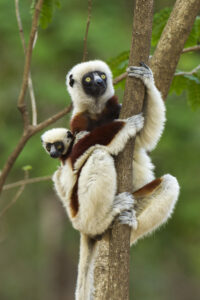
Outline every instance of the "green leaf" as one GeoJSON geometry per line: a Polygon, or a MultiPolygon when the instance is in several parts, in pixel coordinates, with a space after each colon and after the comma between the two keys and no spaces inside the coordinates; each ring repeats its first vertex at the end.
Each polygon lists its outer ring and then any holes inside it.
{"type": "Polygon", "coordinates": [[[190,34],[187,41],[185,45],[186,49],[188,47],[194,46],[200,43],[200,16],[197,16],[196,18],[190,34]]]}
{"type": "Polygon", "coordinates": [[[170,93],[174,92],[178,95],[181,95],[184,90],[185,90],[187,86],[188,80],[188,79],[184,77],[186,76],[174,76],[170,89],[170,93]]]}
{"type": "Polygon", "coordinates": [[[32,170],[32,166],[30,165],[26,165],[22,167],[23,172],[24,171],[28,171],[32,170]]]}
{"type": "Polygon", "coordinates": [[[188,83],[187,94],[188,102],[192,110],[197,110],[195,109],[200,108],[200,75],[198,79],[198,77],[195,78],[199,81],[198,82],[195,80],[189,80],[188,83]]]}
{"type": "Polygon", "coordinates": [[[154,15],[153,21],[152,36],[152,46],[156,46],[159,40],[163,30],[167,22],[170,15],[172,9],[170,8],[164,8],[164,9],[154,15]]]}
{"type": "MultiPolygon", "coordinates": [[[[60,8],[61,5],[60,0],[44,0],[40,14],[40,16],[39,25],[44,29],[46,29],[51,21],[52,23],[53,13],[55,8],[60,8]]],[[[36,0],[33,0],[31,6],[31,12],[33,13],[35,6],[37,2],[36,0]]]]}
{"type": "MultiPolygon", "coordinates": [[[[120,75],[125,72],[128,65],[129,57],[129,51],[125,51],[121,53],[116,57],[112,58],[109,60],[107,62],[110,67],[113,74],[113,78],[114,78],[120,75]]],[[[118,88],[120,87],[124,89],[125,84],[125,80],[124,80],[116,84],[116,88],[118,88]]]]}
{"type": "Polygon", "coordinates": [[[191,75],[187,75],[175,76],[172,82],[171,89],[170,87],[170,92],[174,92],[178,95],[180,95],[183,93],[182,92],[186,91],[187,95],[187,99],[189,104],[193,111],[200,107],[200,76],[197,72],[197,74],[191,75]]]}

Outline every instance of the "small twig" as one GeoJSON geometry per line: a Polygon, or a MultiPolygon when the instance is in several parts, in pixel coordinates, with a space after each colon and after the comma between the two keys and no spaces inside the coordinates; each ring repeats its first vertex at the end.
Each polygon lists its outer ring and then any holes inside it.
{"type": "Polygon", "coordinates": [[[30,70],[32,54],[33,46],[37,32],[38,23],[40,12],[43,2],[43,0],[38,0],[37,4],[36,5],[32,22],[31,31],[28,46],[26,52],[24,69],[23,80],[21,89],[18,100],[18,107],[20,111],[22,114],[24,121],[24,128],[27,128],[29,124],[29,120],[27,111],[26,107],[24,103],[26,90],[27,90],[29,74],[30,74],[30,70]]]}
{"type": "Polygon", "coordinates": [[[31,73],[29,73],[28,84],[30,97],[31,101],[32,113],[32,125],[35,126],[37,125],[37,110],[35,96],[33,86],[31,75],[31,73]]]}
{"type": "Polygon", "coordinates": [[[174,77],[175,76],[181,76],[188,75],[192,75],[198,72],[199,69],[200,71],[200,65],[198,65],[198,66],[189,72],[181,72],[175,73],[174,77]]]}
{"type": "MultiPolygon", "coordinates": [[[[8,210],[9,208],[15,204],[17,200],[20,196],[24,190],[24,189],[26,185],[25,183],[23,184],[21,185],[14,197],[10,202],[0,213],[0,218],[5,215],[5,214],[8,210]]],[[[28,171],[25,171],[24,182],[26,182],[26,181],[28,178],[28,171]]]]}
{"type": "Polygon", "coordinates": [[[84,62],[86,60],[88,52],[87,51],[87,42],[89,29],[91,18],[92,2],[92,0],[88,0],[88,16],[86,28],[84,39],[84,44],[83,57],[82,61],[84,62]]]}
{"type": "Polygon", "coordinates": [[[47,181],[51,179],[53,177],[51,176],[45,176],[41,177],[38,177],[21,180],[10,184],[8,184],[3,187],[3,191],[4,191],[15,188],[20,186],[25,185],[36,183],[44,181],[47,181]]]}
{"type": "MultiPolygon", "coordinates": [[[[28,81],[28,85],[31,102],[32,110],[32,125],[37,125],[37,113],[36,102],[34,92],[31,75],[31,71],[29,74],[28,81]]],[[[23,28],[21,19],[19,9],[19,0],[15,0],[15,6],[17,22],[19,30],[19,32],[23,48],[24,52],[25,55],[26,53],[26,45],[25,41],[23,28]]],[[[37,31],[36,34],[37,36],[37,31]]],[[[34,42],[33,45],[34,47],[34,42]]]]}
{"type": "Polygon", "coordinates": [[[17,21],[19,30],[19,32],[22,44],[24,51],[25,53],[26,51],[26,47],[24,35],[23,28],[20,15],[19,10],[19,0],[15,0],[15,8],[17,21]]]}
{"type": "Polygon", "coordinates": [[[50,125],[55,122],[59,119],[61,118],[72,110],[72,106],[70,103],[70,105],[61,111],[51,117],[40,123],[38,125],[34,127],[32,127],[32,135],[36,134],[36,133],[50,125]]]}
{"type": "Polygon", "coordinates": [[[127,72],[126,72],[124,73],[123,73],[114,79],[113,78],[113,83],[114,85],[118,83],[127,77],[127,72]]]}
{"type": "Polygon", "coordinates": [[[182,53],[185,53],[193,51],[200,51],[200,45],[195,45],[197,46],[190,47],[183,49],[182,53]]]}

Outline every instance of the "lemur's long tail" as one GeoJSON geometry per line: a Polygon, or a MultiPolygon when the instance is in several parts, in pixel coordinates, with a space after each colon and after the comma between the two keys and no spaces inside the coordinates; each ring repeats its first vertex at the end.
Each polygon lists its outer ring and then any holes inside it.
{"type": "Polygon", "coordinates": [[[94,265],[94,261],[96,250],[96,246],[97,242],[96,240],[91,238],[86,235],[81,233],[80,240],[80,253],[78,271],[78,275],[76,289],[76,300],[86,300],[91,299],[91,296],[93,292],[93,279],[94,265]]]}

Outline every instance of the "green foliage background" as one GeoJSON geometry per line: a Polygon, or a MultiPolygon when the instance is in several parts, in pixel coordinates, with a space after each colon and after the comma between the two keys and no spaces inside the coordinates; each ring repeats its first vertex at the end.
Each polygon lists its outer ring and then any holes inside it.
{"type": "MultiPolygon", "coordinates": [[[[199,180],[200,176],[199,156],[200,142],[200,117],[198,108],[200,101],[200,75],[176,77],[172,85],[170,94],[166,102],[167,110],[167,120],[165,132],[157,148],[151,156],[156,166],[156,176],[169,173],[177,177],[181,186],[181,194],[173,217],[168,223],[152,236],[141,241],[131,249],[131,299],[153,300],[186,299],[200,299],[200,241],[199,236],[200,220],[199,216],[200,206],[199,198],[200,190],[199,180]]],[[[73,299],[75,285],[78,256],[79,234],[73,230],[52,188],[52,182],[45,182],[27,186],[17,202],[0,221],[0,300],[16,300],[73,299]]],[[[65,86],[65,76],[70,67],[82,60],[83,44],[87,15],[87,1],[73,0],[64,1],[46,0],[42,15],[38,39],[34,51],[32,65],[32,73],[37,101],[39,122],[61,109],[70,102],[65,86]]],[[[15,16],[14,1],[1,0],[0,27],[1,47],[0,56],[0,116],[1,148],[0,169],[20,137],[22,129],[21,117],[15,105],[21,85],[24,59],[15,16]]],[[[92,20],[88,40],[89,59],[98,58],[108,61],[116,77],[126,68],[132,28],[132,0],[102,1],[93,0],[92,20]]],[[[18,159],[7,181],[12,182],[22,179],[24,175],[23,167],[31,164],[30,177],[48,175],[53,173],[58,163],[47,156],[41,146],[40,141],[41,132],[30,140],[18,159]]],[[[162,30],[174,1],[167,0],[161,1],[156,0],[154,5],[157,13],[163,8],[162,13],[155,16],[154,29],[152,41],[152,53],[155,47],[162,30]]],[[[35,1],[20,1],[20,8],[25,34],[27,40],[31,24],[31,16],[35,1]]],[[[183,54],[177,69],[189,71],[199,64],[200,53],[183,54]]],[[[199,41],[200,31],[200,21],[198,17],[186,46],[194,45],[199,41]]],[[[14,197],[17,189],[3,192],[0,204],[0,210],[14,197]]],[[[69,115],[56,123],[53,127],[68,126],[69,115]]],[[[122,99],[124,82],[116,86],[116,92],[122,99]]]]}

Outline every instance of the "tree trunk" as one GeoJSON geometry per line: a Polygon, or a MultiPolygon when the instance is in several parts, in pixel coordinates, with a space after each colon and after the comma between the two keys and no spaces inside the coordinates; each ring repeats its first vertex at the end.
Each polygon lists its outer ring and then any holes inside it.
{"type": "Polygon", "coordinates": [[[169,90],[170,86],[172,80],[181,54],[185,43],[186,42],[194,22],[197,15],[200,10],[200,0],[177,0],[174,6],[173,10],[167,23],[164,29],[153,56],[151,60],[151,67],[154,74],[155,82],[157,87],[161,92],[164,99],[166,98],[169,90]]]}
{"type": "MultiPolygon", "coordinates": [[[[129,226],[121,225],[115,220],[113,227],[103,238],[101,242],[99,242],[98,253],[95,269],[95,300],[109,299],[110,300],[129,300],[129,268],[130,230],[129,226]]],[[[130,55],[129,61],[129,65],[138,65],[142,61],[148,63],[150,49],[153,9],[153,0],[136,0],[135,4],[134,15],[133,31],[130,55]]],[[[127,78],[122,110],[119,118],[127,118],[142,111],[144,92],[144,85],[140,80],[133,78],[127,78]]],[[[132,162],[134,145],[134,141],[132,139],[127,145],[124,151],[118,157],[116,161],[116,166],[118,177],[118,193],[126,191],[132,191],[132,162]]]]}
{"type": "MultiPolygon", "coordinates": [[[[98,248],[98,255],[96,260],[94,278],[95,293],[94,300],[127,300],[129,296],[129,247],[130,231],[128,227],[119,225],[115,222],[113,228],[107,232],[99,243],[98,248]]],[[[200,8],[200,0],[177,0],[151,61],[151,67],[153,71],[157,87],[162,92],[163,98],[166,98],[179,59],[184,46],[200,8]]],[[[151,20],[153,1],[136,0],[134,15],[134,25],[129,65],[137,65],[141,61],[147,62],[149,53],[151,28],[151,20]]],[[[128,78],[127,79],[122,110],[120,117],[125,118],[141,111],[142,107],[142,101],[144,94],[144,89],[142,83],[136,79],[128,78]],[[131,104],[133,100],[134,106],[131,104]]],[[[130,141],[124,151],[118,158],[116,165],[118,173],[118,192],[131,191],[132,185],[132,163],[133,141],[130,141]]]]}

